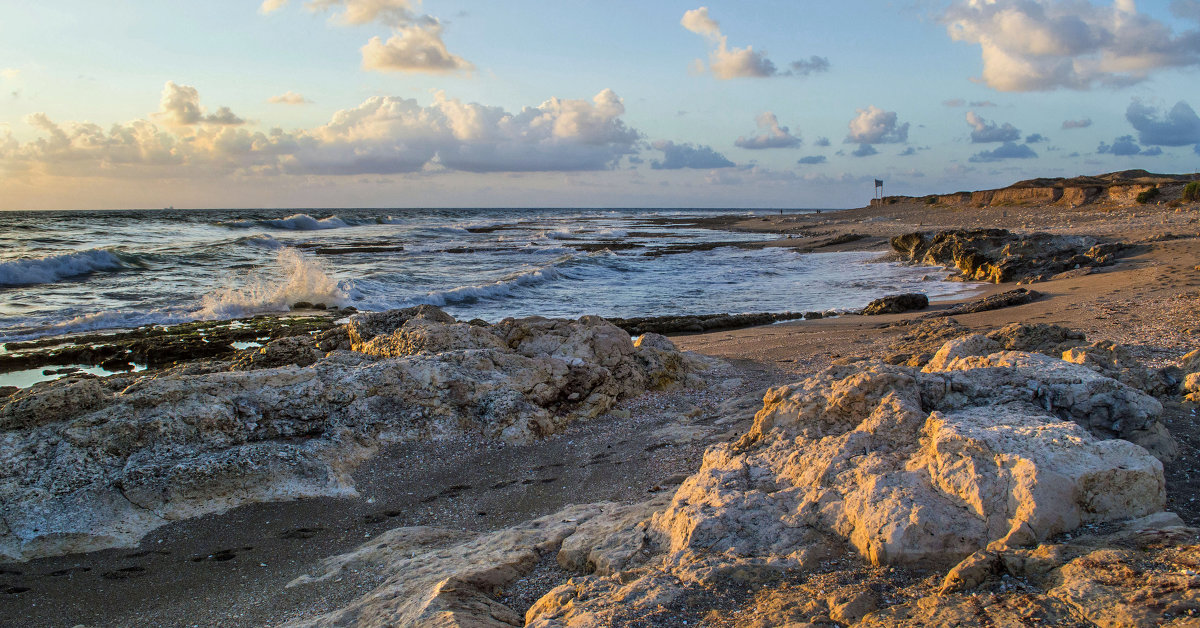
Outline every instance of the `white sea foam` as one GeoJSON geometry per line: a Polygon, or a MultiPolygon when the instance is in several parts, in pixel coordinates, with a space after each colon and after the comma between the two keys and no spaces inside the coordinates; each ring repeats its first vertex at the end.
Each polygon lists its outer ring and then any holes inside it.
{"type": "Polygon", "coordinates": [[[234,318],[268,312],[288,311],[290,304],[302,301],[332,305],[346,305],[350,298],[345,288],[329,275],[320,260],[305,256],[296,249],[285,248],[278,250],[276,273],[282,275],[281,280],[265,276],[255,277],[241,286],[226,287],[206,295],[202,298],[198,318],[209,319],[234,318]]]}
{"type": "Polygon", "coordinates": [[[239,228],[248,228],[263,227],[279,229],[305,231],[321,230],[342,228],[351,226],[342,219],[335,215],[320,219],[316,219],[306,214],[295,214],[285,218],[272,220],[249,220],[233,221],[221,223],[228,227],[239,228]]]}
{"type": "Polygon", "coordinates": [[[0,263],[0,286],[30,285],[56,282],[64,279],[86,275],[98,271],[106,270],[111,271],[139,266],[136,256],[100,248],[71,253],[35,258],[21,259],[0,263]]]}

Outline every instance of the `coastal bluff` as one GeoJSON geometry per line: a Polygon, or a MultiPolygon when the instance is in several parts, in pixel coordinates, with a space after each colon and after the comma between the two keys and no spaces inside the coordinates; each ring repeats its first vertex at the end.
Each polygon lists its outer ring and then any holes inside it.
{"type": "Polygon", "coordinates": [[[1039,178],[1021,181],[1003,188],[929,195],[917,197],[905,196],[888,196],[870,201],[872,205],[887,205],[908,202],[914,202],[951,207],[997,207],[1017,205],[1056,205],[1074,207],[1090,204],[1131,204],[1137,202],[1138,196],[1152,189],[1161,190],[1161,200],[1177,198],[1187,183],[1200,180],[1200,174],[1156,174],[1141,170],[1128,170],[1098,175],[1063,178],[1039,178]]]}

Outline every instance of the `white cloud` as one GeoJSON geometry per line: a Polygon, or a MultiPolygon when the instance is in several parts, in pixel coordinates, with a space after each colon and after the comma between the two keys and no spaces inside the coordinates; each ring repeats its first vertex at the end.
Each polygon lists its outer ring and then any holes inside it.
{"type": "Polygon", "coordinates": [[[865,109],[856,109],[858,115],[850,121],[849,126],[850,131],[845,141],[847,143],[869,144],[888,143],[902,143],[907,141],[909,123],[899,124],[896,112],[888,112],[874,106],[870,106],[865,109]]]}
{"type": "Polygon", "coordinates": [[[694,145],[690,143],[677,144],[671,141],[659,140],[652,143],[652,147],[663,152],[665,157],[662,161],[652,160],[651,168],[657,170],[671,170],[688,168],[693,169],[717,169],[735,167],[734,163],[718,152],[706,145],[694,145]]]}
{"type": "Polygon", "coordinates": [[[338,111],[327,124],[312,129],[255,131],[214,122],[232,115],[226,108],[207,116],[199,107],[196,89],[168,83],[162,112],[155,115],[166,122],[165,129],[146,119],[114,125],[108,131],[89,123],[56,124],[43,114],[31,115],[26,121],[40,133],[37,139],[20,145],[8,135],[0,140],[0,171],[32,171],[52,175],[127,177],[170,177],[248,175],[350,175],[411,173],[434,169],[483,172],[610,170],[624,156],[634,154],[642,134],[623,123],[624,105],[612,90],[603,90],[590,101],[554,98],[512,114],[500,108],[458,101],[438,94],[431,105],[422,107],[415,100],[392,97],[374,97],[354,108],[338,111]]]}
{"type": "Polygon", "coordinates": [[[966,118],[967,123],[972,127],[971,138],[972,143],[1010,142],[1019,139],[1021,134],[1019,130],[1009,123],[1005,123],[1000,126],[981,117],[973,111],[968,111],[966,118]]]}
{"type": "Polygon", "coordinates": [[[764,133],[749,138],[741,136],[734,141],[735,146],[748,149],[795,148],[802,144],[802,140],[798,137],[791,135],[787,127],[781,127],[775,114],[769,111],[763,113],[756,117],[757,127],[764,133]]]}
{"type": "Polygon", "coordinates": [[[377,22],[394,27],[406,25],[417,20],[413,12],[414,1],[406,0],[309,0],[304,4],[308,10],[314,12],[333,10],[342,10],[337,19],[346,25],[360,25],[377,22]]]}
{"type": "Polygon", "coordinates": [[[259,12],[264,15],[272,13],[284,7],[288,2],[288,0],[264,0],[260,5],[259,12]]]}
{"type": "Polygon", "coordinates": [[[1005,142],[1000,146],[990,151],[983,151],[970,157],[969,161],[973,163],[988,163],[1000,161],[1008,159],[1022,159],[1037,158],[1038,156],[1027,144],[1018,144],[1011,142],[1005,142]]]}
{"type": "Polygon", "coordinates": [[[193,86],[179,85],[169,80],[165,85],[160,99],[160,111],[153,115],[164,120],[167,124],[175,126],[185,126],[199,124],[228,125],[240,125],[246,122],[237,116],[227,107],[220,107],[215,114],[204,115],[204,110],[199,104],[199,97],[198,90],[193,86]]]}
{"type": "MultiPolygon", "coordinates": [[[[333,12],[332,22],[349,26],[358,26],[376,23],[390,27],[391,34],[386,40],[379,36],[372,37],[360,50],[362,55],[362,68],[373,71],[442,74],[471,71],[475,68],[470,62],[450,52],[442,39],[443,25],[438,19],[428,15],[418,15],[414,10],[419,4],[419,0],[308,0],[303,6],[310,12],[333,12]]],[[[259,9],[263,13],[270,13],[284,6],[288,0],[265,0],[259,9]]]]}
{"type": "MultiPolygon", "coordinates": [[[[830,64],[828,58],[813,56],[807,60],[800,60],[792,62],[788,71],[780,73],[774,63],[766,57],[765,52],[755,51],[751,45],[744,48],[729,47],[727,37],[722,34],[718,22],[710,17],[707,6],[685,12],[680,22],[683,27],[708,39],[715,47],[709,54],[708,70],[718,79],[727,80],[737,78],[746,78],[780,76],[806,76],[813,73],[828,71],[830,64]]],[[[706,70],[703,60],[696,59],[692,62],[689,72],[700,74],[706,70]]]]}
{"type": "Polygon", "coordinates": [[[282,94],[270,97],[267,102],[271,104],[279,104],[298,105],[311,103],[311,101],[307,99],[302,95],[296,92],[290,90],[282,94]]]}
{"type": "Polygon", "coordinates": [[[449,52],[441,38],[442,27],[439,23],[426,24],[413,24],[396,28],[393,35],[385,42],[379,37],[374,37],[361,49],[364,69],[388,72],[418,72],[434,74],[445,74],[473,70],[474,66],[464,59],[449,52]]]}
{"type": "Polygon", "coordinates": [[[1186,101],[1178,101],[1170,111],[1160,111],[1143,103],[1135,98],[1126,110],[1126,118],[1139,133],[1139,141],[1143,144],[1154,146],[1180,146],[1192,144],[1200,144],[1200,118],[1186,101]]]}
{"type": "MultiPolygon", "coordinates": [[[[1111,6],[1099,6],[1085,0],[957,0],[942,16],[952,39],[980,45],[983,63],[982,80],[992,88],[1002,91],[1041,91],[1061,88],[1087,89],[1098,83],[1115,86],[1132,84],[1143,80],[1158,69],[1200,65],[1200,31],[1192,30],[1177,34],[1167,25],[1137,11],[1133,0],[1119,0],[1111,6]]],[[[1179,3],[1185,11],[1190,5],[1179,3]]]]}

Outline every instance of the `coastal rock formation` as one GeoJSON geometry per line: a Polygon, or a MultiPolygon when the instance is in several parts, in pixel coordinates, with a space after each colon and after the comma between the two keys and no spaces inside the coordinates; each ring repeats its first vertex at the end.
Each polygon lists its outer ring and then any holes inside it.
{"type": "Polygon", "coordinates": [[[1028,278],[1051,275],[1073,269],[1102,266],[1111,263],[1122,246],[1112,243],[1102,243],[1094,237],[1042,234],[1020,235],[1001,229],[944,230],[932,235],[912,233],[894,237],[891,241],[892,248],[912,262],[956,268],[964,279],[1000,283],[1017,281],[1028,278]]]}
{"type": "Polygon", "coordinates": [[[1055,346],[1075,335],[1063,328],[1031,326],[989,336],[973,335],[946,342],[924,370],[872,362],[835,366],[802,381],[768,391],[750,433],[709,449],[700,468],[668,498],[639,504],[578,506],[514,528],[468,538],[411,529],[396,530],[353,553],[326,561],[323,578],[371,561],[390,576],[384,584],[346,607],[301,626],[360,625],[373,622],[487,626],[525,625],[543,628],[619,624],[635,618],[737,620],[738,625],[775,626],[794,621],[880,626],[979,621],[976,588],[1007,573],[1037,583],[1049,593],[1012,606],[1006,585],[990,592],[997,605],[982,613],[998,619],[1038,616],[1048,621],[1096,621],[1094,595],[1131,626],[1200,608],[1200,577],[1192,570],[1200,564],[1196,533],[1166,512],[1162,464],[1139,445],[1112,437],[1115,422],[1146,426],[1162,411],[1158,401],[1086,366],[1027,351],[1003,350],[1003,345],[1055,346]],[[499,603],[505,587],[530,572],[549,551],[572,577],[549,591],[524,614],[499,603]],[[910,569],[935,571],[937,580],[903,575],[910,569]]]}
{"type": "Polygon", "coordinates": [[[927,308],[930,300],[924,293],[906,293],[882,297],[871,302],[862,311],[862,315],[875,315],[900,313],[927,308]]]}
{"type": "Polygon", "coordinates": [[[1036,300],[1042,296],[1039,292],[1023,288],[1018,288],[1005,292],[991,295],[969,302],[960,304],[943,311],[926,314],[921,318],[932,318],[961,315],[988,311],[1027,304],[1036,300]]]}
{"type": "Polygon", "coordinates": [[[313,346],[331,339],[278,340],[260,349],[258,362],[191,364],[146,378],[70,378],[36,385],[7,397],[0,409],[0,556],[17,559],[135,544],[146,532],[168,521],[224,510],[245,502],[281,500],[307,496],[355,494],[349,473],[383,443],[462,433],[522,442],[558,431],[570,421],[605,413],[618,399],[652,389],[697,382],[702,359],[681,354],[668,339],[647,333],[636,347],[626,333],[596,316],[573,321],[540,318],[512,319],[487,327],[458,322],[438,310],[413,308],[409,311],[356,316],[341,332],[354,349],[314,354],[313,346]]]}
{"type": "MultiPolygon", "coordinates": [[[[646,565],[611,578],[578,577],[550,592],[528,612],[528,625],[546,627],[606,623],[620,614],[653,613],[699,592],[777,580],[790,571],[808,571],[825,562],[843,543],[869,563],[945,569],[967,560],[957,571],[959,581],[974,578],[972,570],[991,572],[996,555],[1025,556],[1033,546],[1083,525],[1150,515],[1161,511],[1165,498],[1161,464],[1142,448],[1124,440],[1103,440],[1057,415],[1090,403],[1088,411],[1135,419],[1154,409],[1155,401],[1086,368],[1037,354],[1004,351],[984,358],[945,358],[941,368],[914,369],[880,364],[832,367],[807,380],[770,391],[751,431],[739,441],[710,448],[700,471],[683,483],[667,509],[651,518],[649,529],[663,553],[646,565]],[[1089,385],[1121,394],[1088,396],[1089,385]],[[971,560],[980,550],[992,553],[971,560]]],[[[874,593],[859,593],[808,604],[809,618],[838,614],[838,622],[855,623],[875,610],[874,593]]],[[[995,343],[984,336],[972,336],[968,344],[995,343]]],[[[955,353],[949,345],[938,355],[955,353]]]]}

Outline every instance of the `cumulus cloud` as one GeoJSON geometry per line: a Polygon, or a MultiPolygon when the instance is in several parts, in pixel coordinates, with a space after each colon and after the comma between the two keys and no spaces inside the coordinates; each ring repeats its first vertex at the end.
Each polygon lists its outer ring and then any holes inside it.
{"type": "MultiPolygon", "coordinates": [[[[813,55],[807,60],[792,61],[787,71],[779,72],[774,62],[767,58],[764,52],[755,51],[751,45],[744,48],[730,47],[726,36],[722,34],[719,23],[710,17],[707,6],[685,12],[680,22],[683,27],[706,38],[714,45],[714,49],[710,52],[707,70],[716,78],[724,80],[739,78],[782,76],[806,76],[810,74],[828,71],[830,67],[829,59],[813,55]]],[[[702,60],[696,59],[693,63],[693,71],[705,72],[705,66],[702,60]]]]}
{"type": "Polygon", "coordinates": [[[899,124],[896,112],[888,112],[874,106],[870,106],[865,109],[856,109],[858,115],[849,122],[849,133],[845,139],[845,143],[871,144],[884,143],[902,143],[907,142],[909,123],[899,124]]]}
{"type": "Polygon", "coordinates": [[[1026,136],[1025,141],[1026,144],[1042,143],[1049,141],[1047,137],[1039,133],[1036,133],[1026,136]]]}
{"type": "Polygon", "coordinates": [[[168,113],[158,115],[167,122],[165,129],[146,119],[112,126],[108,131],[89,123],[57,124],[41,113],[26,119],[39,133],[39,138],[25,143],[0,142],[0,170],[38,170],[50,174],[179,177],[201,174],[332,175],[395,174],[441,169],[475,172],[511,172],[600,170],[614,168],[621,157],[635,153],[642,135],[621,121],[625,106],[611,90],[603,90],[590,101],[554,98],[515,113],[477,103],[465,103],[437,94],[431,106],[421,106],[416,100],[376,96],[353,108],[338,111],[327,124],[312,129],[253,131],[240,127],[198,122],[209,116],[190,104],[199,99],[173,98],[168,113]]]}
{"type": "Polygon", "coordinates": [[[874,148],[871,144],[864,143],[859,145],[857,149],[851,152],[851,155],[858,157],[865,157],[878,154],[878,150],[874,148]]]}
{"type": "Polygon", "coordinates": [[[1021,159],[1036,158],[1039,156],[1027,145],[1010,142],[1006,142],[992,151],[983,151],[970,157],[969,161],[975,163],[986,163],[1000,161],[1008,159],[1021,159]]]}
{"type": "Polygon", "coordinates": [[[1000,126],[981,117],[973,111],[969,111],[966,115],[966,123],[973,128],[970,135],[972,143],[1012,142],[1020,138],[1021,132],[1008,122],[1000,126]]]}
{"type": "Polygon", "coordinates": [[[827,160],[825,156],[821,155],[814,155],[810,156],[806,156],[799,159],[797,163],[804,165],[812,165],[826,163],[827,160]]]}
{"type": "Polygon", "coordinates": [[[677,144],[667,140],[660,140],[652,143],[652,148],[664,152],[663,161],[651,160],[651,168],[658,170],[668,170],[688,168],[699,169],[725,168],[734,167],[734,163],[708,146],[688,143],[677,144]]]}
{"type": "Polygon", "coordinates": [[[283,94],[271,97],[266,101],[271,104],[279,104],[298,105],[312,103],[301,94],[289,90],[283,94]]]}
{"type": "Polygon", "coordinates": [[[387,72],[417,72],[433,74],[446,74],[458,72],[468,72],[474,69],[473,65],[462,58],[449,52],[441,37],[442,28],[440,24],[412,24],[395,28],[393,35],[385,41],[376,35],[361,48],[363,69],[387,72]]]}
{"type": "Polygon", "coordinates": [[[222,106],[215,113],[206,115],[199,103],[199,93],[195,87],[177,84],[169,80],[165,85],[160,100],[160,110],[154,115],[164,120],[167,124],[175,126],[186,126],[198,124],[227,125],[243,125],[245,121],[233,113],[228,107],[222,106]]]}
{"type": "MultiPolygon", "coordinates": [[[[441,74],[472,71],[475,67],[470,62],[450,52],[442,39],[443,25],[437,18],[429,15],[419,15],[415,11],[418,0],[309,0],[303,4],[309,12],[331,12],[335,23],[350,26],[358,26],[376,23],[389,27],[392,34],[386,39],[375,35],[360,49],[363,68],[371,71],[441,74]]],[[[281,9],[288,0],[265,0],[260,7],[260,12],[266,14],[281,9]]]]}
{"type": "MultiPolygon", "coordinates": [[[[1096,84],[1119,86],[1143,81],[1156,70],[1200,65],[1200,31],[1191,30],[1176,34],[1170,26],[1137,11],[1133,0],[1118,0],[1111,6],[1097,5],[1085,0],[957,0],[944,12],[943,19],[952,40],[978,44],[981,48],[983,65],[982,80],[993,89],[1016,92],[1053,90],[1060,88],[1087,89],[1096,84]]],[[[1186,13],[1189,4],[1180,4],[1186,13]]]]}
{"type": "Polygon", "coordinates": [[[1066,120],[1062,122],[1061,128],[1065,130],[1086,128],[1092,126],[1092,121],[1089,117],[1084,119],[1074,120],[1066,120]]]}
{"type": "Polygon", "coordinates": [[[1200,22],[1200,0],[1171,0],[1170,9],[1174,16],[1184,19],[1188,19],[1200,22]]]}
{"type": "Polygon", "coordinates": [[[827,147],[831,145],[829,138],[822,136],[817,138],[817,139],[814,143],[815,146],[822,147],[827,147]]]}
{"type": "Polygon", "coordinates": [[[1192,144],[1200,144],[1200,118],[1192,108],[1184,101],[1179,101],[1171,110],[1162,112],[1134,98],[1127,109],[1126,118],[1138,133],[1139,141],[1143,144],[1155,146],[1180,146],[1192,144]]]}
{"type": "Polygon", "coordinates": [[[803,142],[800,138],[792,135],[787,127],[781,127],[775,114],[769,111],[763,113],[756,117],[756,122],[761,134],[749,138],[741,136],[734,141],[735,146],[748,149],[791,148],[799,147],[803,142]]]}
{"type": "Polygon", "coordinates": [[[1102,154],[1110,154],[1116,156],[1157,156],[1163,153],[1162,149],[1158,146],[1154,146],[1144,149],[1140,146],[1132,135],[1124,135],[1113,140],[1112,144],[1101,142],[1096,152],[1102,154]]]}

